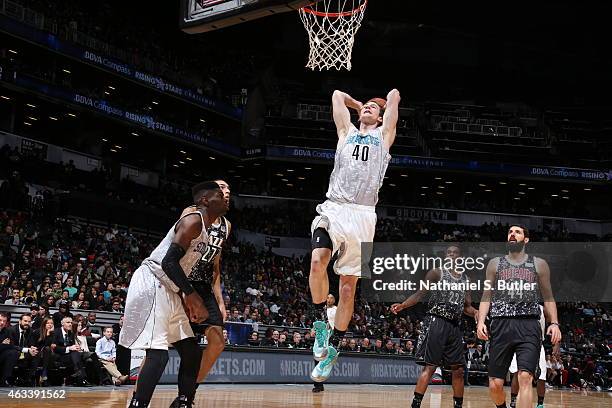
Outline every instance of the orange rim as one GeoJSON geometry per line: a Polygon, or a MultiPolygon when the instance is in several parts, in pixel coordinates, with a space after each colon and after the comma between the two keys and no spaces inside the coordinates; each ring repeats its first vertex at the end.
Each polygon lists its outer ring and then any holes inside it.
{"type": "Polygon", "coordinates": [[[358,12],[362,11],[366,6],[368,0],[365,0],[363,4],[353,10],[345,12],[337,13],[327,13],[315,10],[308,6],[302,8],[303,11],[320,17],[329,17],[334,18],[351,16],[358,12]]]}

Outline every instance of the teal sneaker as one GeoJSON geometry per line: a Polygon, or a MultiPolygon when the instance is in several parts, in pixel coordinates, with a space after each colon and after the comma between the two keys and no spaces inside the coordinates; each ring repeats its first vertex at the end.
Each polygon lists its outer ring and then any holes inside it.
{"type": "Polygon", "coordinates": [[[339,354],[333,346],[329,346],[326,355],[327,357],[316,365],[311,374],[311,379],[316,382],[322,382],[327,380],[331,374],[333,367],[337,360],[339,354]]]}
{"type": "Polygon", "coordinates": [[[315,340],[313,346],[313,356],[316,361],[323,361],[326,357],[328,349],[329,343],[329,339],[330,331],[326,322],[322,321],[315,321],[313,325],[315,332],[315,340]]]}

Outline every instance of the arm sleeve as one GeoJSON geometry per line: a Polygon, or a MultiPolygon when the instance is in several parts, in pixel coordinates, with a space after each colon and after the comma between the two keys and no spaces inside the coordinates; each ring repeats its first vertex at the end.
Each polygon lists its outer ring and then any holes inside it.
{"type": "Polygon", "coordinates": [[[188,295],[194,292],[194,290],[181,266],[179,262],[181,258],[185,255],[185,250],[179,245],[172,242],[165,256],[162,261],[162,268],[170,280],[183,292],[188,295]]]}

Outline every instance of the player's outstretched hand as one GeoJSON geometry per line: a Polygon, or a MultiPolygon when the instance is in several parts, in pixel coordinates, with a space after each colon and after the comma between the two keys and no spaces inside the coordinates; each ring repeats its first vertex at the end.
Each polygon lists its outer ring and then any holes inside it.
{"type": "Polygon", "coordinates": [[[478,323],[477,330],[477,335],[480,340],[484,340],[485,341],[489,340],[488,331],[486,326],[484,322],[480,323],[478,323]]]}
{"type": "Polygon", "coordinates": [[[402,309],[403,311],[403,305],[400,303],[396,303],[391,306],[391,312],[395,314],[399,313],[402,309]]]}
{"type": "Polygon", "coordinates": [[[551,336],[551,343],[554,345],[560,342],[562,337],[559,327],[555,324],[548,326],[547,333],[547,335],[551,336]]]}
{"type": "Polygon", "coordinates": [[[190,293],[192,294],[184,296],[184,303],[183,303],[186,313],[191,321],[197,323],[204,321],[208,318],[209,314],[200,296],[195,292],[190,293]]]}

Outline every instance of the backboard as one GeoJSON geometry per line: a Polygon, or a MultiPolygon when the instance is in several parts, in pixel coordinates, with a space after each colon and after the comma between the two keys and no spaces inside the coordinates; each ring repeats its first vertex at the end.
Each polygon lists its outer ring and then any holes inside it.
{"type": "Polygon", "coordinates": [[[296,11],[301,8],[310,4],[316,3],[319,0],[181,0],[180,21],[180,28],[187,33],[202,33],[257,19],[268,16],[291,11],[296,11]]]}

